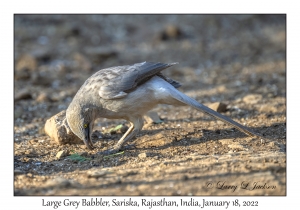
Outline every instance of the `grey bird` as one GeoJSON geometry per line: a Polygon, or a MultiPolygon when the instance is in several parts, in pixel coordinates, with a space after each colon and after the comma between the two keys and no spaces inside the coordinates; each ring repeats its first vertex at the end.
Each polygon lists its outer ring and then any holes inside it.
{"type": "Polygon", "coordinates": [[[139,133],[143,126],[143,116],[150,110],[158,104],[166,104],[178,106],[188,105],[198,110],[214,117],[222,121],[231,125],[250,136],[261,137],[250,129],[219,113],[207,107],[176,89],[181,86],[178,82],[164,76],[161,71],[178,63],[166,63],[143,62],[130,65],[113,67],[100,70],[87,79],[75,95],[66,112],[66,118],[69,126],[73,133],[82,139],[88,149],[93,149],[93,145],[91,140],[91,136],[95,119],[99,118],[120,119],[124,119],[130,122],[131,126],[114,147],[104,152],[104,154],[111,154],[119,151],[124,143],[133,138],[139,133]]]}

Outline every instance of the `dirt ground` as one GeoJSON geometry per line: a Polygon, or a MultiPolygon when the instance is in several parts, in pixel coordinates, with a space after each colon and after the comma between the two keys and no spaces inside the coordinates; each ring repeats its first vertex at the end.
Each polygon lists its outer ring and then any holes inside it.
{"type": "Polygon", "coordinates": [[[15,44],[14,97],[14,195],[227,195],[286,195],[286,15],[14,15],[15,44]],[[122,132],[108,133],[110,129],[120,124],[130,125],[124,120],[99,119],[95,124],[94,143],[97,148],[89,152],[83,143],[77,144],[58,145],[45,134],[44,126],[47,119],[67,108],[76,92],[87,78],[95,72],[106,67],[131,64],[144,61],[167,62],[179,62],[178,65],[164,71],[166,75],[182,83],[181,91],[208,106],[217,101],[227,105],[227,110],[221,113],[251,128],[265,137],[264,141],[258,138],[251,138],[230,126],[203,114],[190,107],[178,107],[159,105],[154,110],[163,122],[147,124],[137,138],[129,143],[137,146],[114,156],[105,157],[96,153],[106,150],[116,143],[122,136],[122,132]],[[62,150],[67,151],[67,155],[60,158],[55,157],[62,150]],[[71,158],[73,153],[79,155],[80,159],[71,158]]]}

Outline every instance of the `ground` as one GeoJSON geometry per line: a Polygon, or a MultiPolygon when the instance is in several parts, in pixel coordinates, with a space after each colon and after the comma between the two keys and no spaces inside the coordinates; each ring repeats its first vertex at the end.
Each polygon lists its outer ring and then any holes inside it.
{"type": "Polygon", "coordinates": [[[14,195],[286,195],[286,15],[83,15],[14,15],[15,42],[14,97],[14,195]],[[179,62],[178,65],[164,71],[166,75],[182,83],[181,91],[208,106],[216,102],[221,102],[227,105],[227,109],[221,113],[260,133],[265,138],[251,138],[230,126],[201,113],[190,107],[176,107],[165,105],[159,105],[153,110],[161,119],[160,123],[147,124],[137,138],[130,142],[134,147],[114,156],[105,156],[96,154],[113,146],[122,136],[121,132],[109,133],[110,129],[121,124],[129,125],[125,120],[98,119],[95,125],[93,139],[96,149],[89,151],[83,143],[59,145],[52,141],[43,131],[47,119],[67,108],[76,92],[87,78],[95,72],[106,67],[131,64],[143,61],[167,62],[179,62]],[[57,159],[56,154],[63,150],[67,152],[66,156],[57,159]],[[71,154],[80,155],[80,160],[72,159],[71,154]]]}

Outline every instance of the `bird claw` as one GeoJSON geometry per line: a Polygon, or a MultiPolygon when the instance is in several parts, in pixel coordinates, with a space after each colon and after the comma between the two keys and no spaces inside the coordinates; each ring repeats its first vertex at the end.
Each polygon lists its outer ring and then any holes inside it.
{"type": "MultiPolygon", "coordinates": [[[[118,147],[113,147],[113,148],[103,151],[97,153],[97,154],[102,155],[111,155],[116,153],[120,151],[120,148],[118,147]]],[[[123,146],[124,149],[127,150],[131,150],[136,148],[134,144],[130,144],[130,145],[123,146]]]]}
{"type": "Polygon", "coordinates": [[[102,155],[111,155],[116,153],[120,150],[118,149],[110,148],[112,149],[110,149],[103,151],[97,153],[97,154],[102,155]]]}

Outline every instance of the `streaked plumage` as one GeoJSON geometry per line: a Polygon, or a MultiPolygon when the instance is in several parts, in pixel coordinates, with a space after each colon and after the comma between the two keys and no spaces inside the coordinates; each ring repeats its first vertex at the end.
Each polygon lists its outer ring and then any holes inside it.
{"type": "Polygon", "coordinates": [[[250,129],[215,111],[203,105],[177,90],[180,85],[179,83],[162,75],[161,71],[177,63],[164,64],[164,63],[143,62],[130,65],[113,67],[101,70],[96,73],[86,80],[73,99],[67,110],[67,120],[71,129],[77,136],[83,140],[88,148],[92,149],[92,144],[90,136],[92,132],[93,124],[95,119],[100,117],[116,119],[125,119],[131,122],[131,126],[128,130],[115,146],[106,153],[112,153],[120,150],[123,144],[134,137],[143,128],[143,115],[148,111],[158,104],[168,104],[177,106],[188,105],[193,107],[198,110],[210,115],[224,122],[232,125],[241,131],[251,136],[259,136],[250,129]]]}

